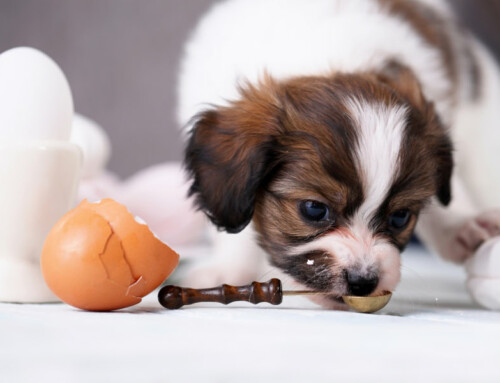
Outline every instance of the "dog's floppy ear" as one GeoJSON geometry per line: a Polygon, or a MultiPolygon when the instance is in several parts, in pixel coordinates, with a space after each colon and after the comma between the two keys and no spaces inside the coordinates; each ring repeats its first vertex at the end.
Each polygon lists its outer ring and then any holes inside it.
{"type": "Polygon", "coordinates": [[[437,191],[436,195],[441,203],[446,206],[451,202],[452,195],[451,190],[451,178],[454,165],[453,160],[453,147],[450,138],[446,135],[441,135],[438,139],[436,147],[435,155],[437,159],[437,170],[436,177],[437,191]]]}
{"type": "Polygon", "coordinates": [[[439,201],[445,206],[449,204],[451,200],[451,179],[453,168],[453,147],[450,139],[445,129],[435,111],[434,105],[427,101],[422,91],[421,85],[414,73],[410,68],[394,60],[386,63],[382,70],[377,75],[378,79],[393,89],[399,96],[404,98],[418,113],[423,124],[424,131],[428,138],[432,148],[437,167],[436,176],[436,195],[439,201]]]}
{"type": "Polygon", "coordinates": [[[403,64],[395,60],[389,60],[377,74],[378,79],[396,91],[398,95],[404,98],[413,106],[419,109],[422,109],[426,107],[427,103],[422,91],[421,84],[411,69],[403,64]]]}
{"type": "Polygon", "coordinates": [[[195,195],[198,208],[204,212],[218,228],[234,234],[240,231],[251,221],[254,212],[255,194],[273,168],[272,157],[276,143],[276,135],[279,128],[279,109],[273,97],[249,86],[246,90],[242,90],[242,99],[226,107],[220,107],[202,113],[196,117],[185,153],[185,165],[192,179],[189,195],[195,195]]]}

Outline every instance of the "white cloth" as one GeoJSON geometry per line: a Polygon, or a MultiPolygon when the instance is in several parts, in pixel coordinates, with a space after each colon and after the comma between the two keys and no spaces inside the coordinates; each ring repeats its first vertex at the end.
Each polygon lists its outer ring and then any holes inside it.
{"type": "Polygon", "coordinates": [[[465,273],[462,268],[441,262],[419,248],[410,248],[403,256],[403,280],[390,303],[379,314],[362,314],[321,310],[302,297],[286,297],[282,306],[239,304],[190,306],[177,311],[163,310],[156,300],[156,293],[151,294],[140,305],[116,312],[106,313],[83,312],[63,304],[0,304],[0,382],[191,382],[350,382],[370,381],[393,382],[500,382],[500,312],[486,311],[474,304],[465,291],[465,273]]]}

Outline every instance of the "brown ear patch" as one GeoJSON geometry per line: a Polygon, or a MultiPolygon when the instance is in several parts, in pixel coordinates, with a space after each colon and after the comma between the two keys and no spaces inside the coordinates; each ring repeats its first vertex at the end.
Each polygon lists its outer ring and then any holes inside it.
{"type": "Polygon", "coordinates": [[[271,82],[264,85],[266,91],[262,92],[251,86],[241,91],[243,97],[230,105],[201,113],[196,118],[185,153],[185,165],[193,180],[190,189],[190,195],[195,195],[198,207],[205,212],[216,226],[229,232],[240,232],[250,221],[253,214],[256,191],[273,168],[273,150],[276,144],[275,136],[279,130],[279,117],[280,109],[274,97],[271,82]]]}
{"type": "Polygon", "coordinates": [[[398,95],[404,98],[414,107],[421,110],[424,109],[427,103],[424,97],[420,83],[411,69],[395,60],[391,60],[379,71],[377,73],[378,80],[387,85],[398,93],[398,95]]]}

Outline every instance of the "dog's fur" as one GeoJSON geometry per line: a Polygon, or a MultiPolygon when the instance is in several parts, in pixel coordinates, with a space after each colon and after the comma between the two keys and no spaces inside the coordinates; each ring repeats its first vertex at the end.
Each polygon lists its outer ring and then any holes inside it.
{"type": "Polygon", "coordinates": [[[341,308],[338,297],[347,294],[365,295],[395,288],[400,278],[399,254],[407,244],[416,225],[421,239],[445,258],[459,262],[469,257],[483,240],[499,233],[500,214],[492,209],[499,199],[500,182],[494,171],[500,140],[496,124],[500,119],[500,77],[492,58],[476,40],[459,29],[444,1],[369,0],[235,0],[219,3],[204,18],[187,46],[181,72],[179,119],[191,129],[186,151],[186,165],[192,179],[191,191],[198,205],[218,228],[234,234],[251,225],[239,235],[219,235],[216,241],[216,261],[191,273],[191,285],[246,282],[257,276],[255,239],[269,256],[270,262],[299,283],[313,289],[332,292],[322,305],[341,308]]]}

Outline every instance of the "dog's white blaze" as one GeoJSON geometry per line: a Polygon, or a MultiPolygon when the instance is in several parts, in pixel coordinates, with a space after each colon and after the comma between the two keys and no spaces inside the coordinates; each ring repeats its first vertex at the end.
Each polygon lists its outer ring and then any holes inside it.
{"type": "Polygon", "coordinates": [[[334,254],[337,261],[342,264],[348,264],[351,259],[352,261],[352,250],[346,244],[341,235],[336,233],[323,236],[308,243],[294,248],[289,251],[290,254],[300,254],[316,250],[321,250],[334,254]]]}
{"type": "Polygon", "coordinates": [[[316,250],[324,250],[335,258],[335,267],[348,269],[353,267],[362,272],[367,272],[377,269],[380,280],[376,291],[388,290],[393,291],[400,279],[400,268],[399,251],[385,239],[379,238],[372,233],[369,227],[370,221],[386,197],[397,173],[401,146],[407,119],[407,109],[402,106],[395,106],[391,108],[381,104],[351,99],[346,102],[358,131],[358,145],[355,149],[356,165],[361,176],[365,196],[365,200],[352,218],[348,229],[322,236],[317,239],[294,250],[296,254],[316,250]]]}
{"type": "Polygon", "coordinates": [[[367,225],[374,214],[386,197],[391,186],[398,169],[398,160],[407,119],[407,108],[403,106],[388,107],[380,103],[371,103],[363,100],[349,99],[346,104],[350,111],[358,132],[358,143],[355,155],[358,171],[362,178],[365,199],[357,213],[358,217],[354,217],[354,220],[359,220],[367,225]]]}

